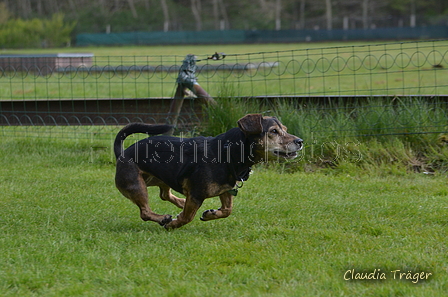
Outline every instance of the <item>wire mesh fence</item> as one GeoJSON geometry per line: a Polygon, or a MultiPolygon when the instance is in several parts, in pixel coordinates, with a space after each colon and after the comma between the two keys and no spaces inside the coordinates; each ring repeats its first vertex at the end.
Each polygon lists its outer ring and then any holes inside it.
{"type": "MultiPolygon", "coordinates": [[[[304,99],[331,100],[345,98],[386,98],[418,96],[422,98],[448,95],[448,40],[438,40],[354,46],[347,46],[268,52],[237,54],[227,53],[215,59],[208,53],[196,53],[197,81],[212,97],[231,98],[246,98],[250,100],[285,98],[295,101],[304,99]]],[[[97,56],[85,55],[38,55],[32,56],[0,55],[0,123],[3,134],[33,134],[28,126],[60,126],[71,127],[77,137],[78,131],[107,131],[106,125],[118,126],[132,121],[153,122],[164,122],[176,87],[176,81],[184,56],[97,56]],[[5,129],[12,126],[23,126],[16,129],[5,129]],[[77,126],[97,126],[87,128],[77,126]]],[[[204,123],[200,106],[190,99],[182,110],[180,123],[190,130],[204,123]]],[[[318,109],[324,114],[331,114],[309,103],[307,108],[318,109]]],[[[333,103],[332,110],[346,107],[333,103]]],[[[379,104],[369,101],[373,109],[379,104]]],[[[362,108],[370,108],[365,103],[362,108]]],[[[440,128],[445,123],[437,123],[440,128]]],[[[383,100],[383,104],[390,104],[383,100]]]]}

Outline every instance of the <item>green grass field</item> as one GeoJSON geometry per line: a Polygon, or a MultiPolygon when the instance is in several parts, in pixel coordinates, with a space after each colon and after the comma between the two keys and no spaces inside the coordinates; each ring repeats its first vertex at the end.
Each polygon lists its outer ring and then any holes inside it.
{"type": "MultiPolygon", "coordinates": [[[[373,175],[362,171],[328,171],[287,174],[271,168],[257,167],[236,198],[234,212],[229,218],[210,222],[195,221],[170,233],[156,224],[140,220],[137,208],[114,188],[114,164],[110,161],[108,149],[92,152],[92,143],[72,140],[48,140],[36,138],[5,138],[0,148],[1,169],[0,174],[0,243],[2,252],[0,258],[0,296],[319,296],[445,296],[448,289],[447,217],[448,207],[448,184],[446,174],[373,175]],[[382,273],[386,280],[355,280],[357,272],[380,278],[382,273]]],[[[174,206],[159,199],[155,188],[150,191],[151,205],[157,212],[175,214],[179,212],[174,206]]],[[[220,199],[208,199],[201,209],[217,208],[220,199]]]]}

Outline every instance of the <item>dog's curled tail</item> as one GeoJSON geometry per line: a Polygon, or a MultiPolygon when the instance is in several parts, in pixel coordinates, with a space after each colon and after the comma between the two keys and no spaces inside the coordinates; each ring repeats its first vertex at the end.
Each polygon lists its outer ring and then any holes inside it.
{"type": "Polygon", "coordinates": [[[147,134],[151,136],[153,135],[166,134],[172,134],[173,126],[169,125],[156,125],[140,123],[130,123],[121,129],[116,136],[114,143],[114,152],[117,160],[122,154],[123,150],[123,143],[126,138],[127,137],[132,134],[139,133],[143,133],[147,134]]]}

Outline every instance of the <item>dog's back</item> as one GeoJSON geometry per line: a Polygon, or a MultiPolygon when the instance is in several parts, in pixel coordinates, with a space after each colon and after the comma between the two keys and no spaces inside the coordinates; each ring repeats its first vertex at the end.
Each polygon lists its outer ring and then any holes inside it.
{"type": "MultiPolygon", "coordinates": [[[[215,137],[206,137],[182,138],[165,135],[153,136],[137,141],[123,151],[122,145],[124,138],[132,133],[143,133],[152,134],[167,131],[169,126],[156,126],[139,124],[125,127],[117,136],[115,141],[114,150],[117,157],[117,171],[125,164],[133,163],[143,172],[148,173],[156,177],[178,192],[183,193],[183,183],[185,178],[195,179],[198,183],[207,184],[211,182],[216,182],[222,184],[232,183],[232,177],[228,180],[226,173],[228,169],[228,164],[233,163],[232,165],[236,172],[240,173],[239,167],[244,166],[246,172],[247,170],[243,163],[250,162],[245,155],[250,154],[245,151],[244,135],[238,127],[215,137]]],[[[247,148],[251,148],[248,143],[247,148]]]]}

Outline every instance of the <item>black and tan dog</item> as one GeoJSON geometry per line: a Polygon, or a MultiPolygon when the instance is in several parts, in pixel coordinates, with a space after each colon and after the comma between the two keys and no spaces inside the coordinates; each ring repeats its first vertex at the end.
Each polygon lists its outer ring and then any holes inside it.
{"type": "Polygon", "coordinates": [[[264,117],[259,114],[249,114],[238,121],[238,128],[234,128],[216,137],[205,137],[181,138],[163,135],[171,132],[172,127],[167,125],[152,125],[137,123],[130,124],[125,127],[117,134],[114,145],[114,150],[117,160],[115,183],[121,193],[135,203],[140,209],[141,219],[154,221],[168,229],[178,228],[192,221],[197,211],[205,199],[219,195],[221,202],[221,207],[216,210],[207,210],[202,215],[201,220],[205,221],[228,217],[232,210],[232,201],[237,192],[238,183],[247,180],[251,166],[257,163],[279,158],[292,159],[296,157],[298,152],[302,147],[302,139],[287,133],[287,128],[274,117],[264,117]],[[160,198],[171,202],[182,210],[175,220],[169,215],[160,215],[153,212],[148,204],[147,186],[158,186],[160,190],[160,198]],[[155,135],[139,141],[123,151],[123,143],[126,137],[135,133],[145,133],[149,135],[155,135]],[[171,193],[171,188],[187,197],[186,199],[178,198],[171,193]]]}

